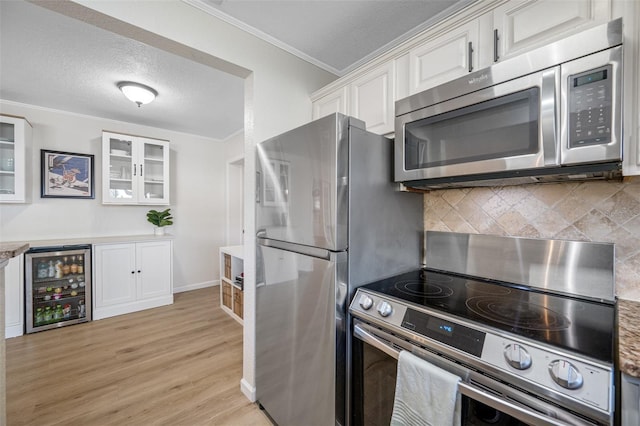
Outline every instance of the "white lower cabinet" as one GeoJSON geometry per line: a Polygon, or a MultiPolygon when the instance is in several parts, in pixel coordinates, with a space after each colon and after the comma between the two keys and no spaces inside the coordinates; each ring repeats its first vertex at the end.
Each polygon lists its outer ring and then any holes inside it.
{"type": "Polygon", "coordinates": [[[165,305],[173,304],[172,267],[172,240],[162,240],[160,241],[113,244],[94,244],[95,286],[93,306],[93,316],[95,320],[165,305]]]}
{"type": "Polygon", "coordinates": [[[8,265],[4,268],[5,278],[5,337],[9,338],[23,335],[24,331],[24,272],[23,263],[24,255],[10,259],[8,265]]]}

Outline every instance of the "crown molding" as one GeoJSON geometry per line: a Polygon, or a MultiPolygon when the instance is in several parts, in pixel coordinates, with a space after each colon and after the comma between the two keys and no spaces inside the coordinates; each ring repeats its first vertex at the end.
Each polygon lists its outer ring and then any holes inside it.
{"type": "Polygon", "coordinates": [[[339,70],[323,62],[318,60],[291,46],[227,14],[201,0],[181,0],[185,3],[201,10],[260,39],[273,45],[278,48],[335,75],[340,76],[345,74],[345,70],[339,70]]]}

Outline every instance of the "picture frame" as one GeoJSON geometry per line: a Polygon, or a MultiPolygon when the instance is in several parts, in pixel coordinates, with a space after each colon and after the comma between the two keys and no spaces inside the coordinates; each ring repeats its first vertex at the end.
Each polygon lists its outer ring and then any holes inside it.
{"type": "Polygon", "coordinates": [[[95,199],[94,182],[94,155],[49,150],[41,149],[41,198],[70,198],[91,199],[95,199]]]}

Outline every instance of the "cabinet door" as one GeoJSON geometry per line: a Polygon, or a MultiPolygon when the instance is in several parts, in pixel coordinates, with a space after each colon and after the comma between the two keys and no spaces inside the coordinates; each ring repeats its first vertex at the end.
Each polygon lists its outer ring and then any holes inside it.
{"type": "Polygon", "coordinates": [[[27,166],[26,155],[27,144],[30,144],[31,130],[31,126],[25,119],[21,118],[4,116],[0,115],[0,202],[8,202],[21,203],[26,202],[26,181],[27,175],[26,168],[27,166]]]}
{"type": "Polygon", "coordinates": [[[170,181],[169,176],[169,141],[164,141],[107,132],[103,132],[103,204],[133,204],[168,205],[170,181]]]}
{"type": "Polygon", "coordinates": [[[107,244],[107,245],[94,245],[95,271],[95,308],[107,307],[136,301],[136,280],[137,276],[135,260],[136,253],[135,244],[107,244]]]}
{"type": "Polygon", "coordinates": [[[23,256],[21,256],[10,259],[8,264],[5,268],[5,338],[14,337],[22,335],[24,327],[23,321],[24,315],[24,286],[23,263],[23,256]]]}
{"type": "Polygon", "coordinates": [[[138,179],[138,202],[142,204],[165,205],[169,205],[169,143],[165,141],[154,140],[142,138],[138,138],[138,145],[137,158],[134,173],[138,179]]]}
{"type": "Polygon", "coordinates": [[[313,102],[313,112],[312,114],[314,120],[336,112],[344,114],[348,114],[348,91],[346,86],[344,86],[327,95],[320,98],[313,102]]]}
{"type": "Polygon", "coordinates": [[[610,20],[611,0],[512,0],[494,9],[493,14],[494,27],[498,32],[498,58],[504,59],[585,29],[586,28],[610,20]]]}
{"type": "Polygon", "coordinates": [[[136,153],[134,137],[115,133],[103,132],[102,158],[103,204],[136,204],[139,190],[135,180],[136,176],[136,170],[134,160],[136,153]]]}
{"type": "Polygon", "coordinates": [[[171,241],[160,241],[154,242],[136,243],[136,263],[137,261],[136,273],[138,281],[138,292],[137,296],[139,300],[171,295],[172,293],[172,268],[171,241]]]}
{"type": "Polygon", "coordinates": [[[393,60],[387,63],[357,79],[350,85],[351,103],[350,114],[362,120],[366,123],[367,130],[375,133],[382,134],[393,132],[394,126],[394,102],[395,98],[394,89],[394,81],[395,81],[393,60]]]}
{"type": "Polygon", "coordinates": [[[474,20],[427,42],[423,45],[411,50],[409,54],[410,68],[410,93],[414,94],[459,77],[471,71],[476,70],[478,62],[478,36],[479,26],[478,21],[474,20]]]}

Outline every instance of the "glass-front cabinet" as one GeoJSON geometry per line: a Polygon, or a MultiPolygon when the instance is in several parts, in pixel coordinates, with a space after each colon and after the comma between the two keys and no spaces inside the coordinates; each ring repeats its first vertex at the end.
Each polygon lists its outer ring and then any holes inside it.
{"type": "Polygon", "coordinates": [[[26,196],[26,179],[27,175],[26,168],[27,167],[26,156],[27,147],[30,143],[32,130],[30,123],[24,118],[4,115],[0,114],[0,202],[23,203],[27,201],[26,196]]]}
{"type": "Polygon", "coordinates": [[[169,141],[107,132],[103,132],[103,204],[136,204],[169,205],[169,141]]]}

